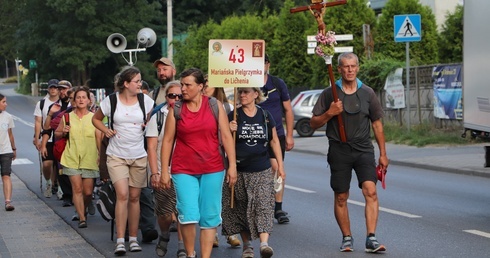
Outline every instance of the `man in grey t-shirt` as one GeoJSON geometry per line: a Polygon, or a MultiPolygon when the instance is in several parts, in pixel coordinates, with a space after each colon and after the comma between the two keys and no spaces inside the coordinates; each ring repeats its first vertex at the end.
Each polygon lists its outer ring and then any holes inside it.
{"type": "Polygon", "coordinates": [[[347,203],[352,175],[352,169],[356,172],[359,187],[364,195],[366,204],[365,213],[367,232],[365,252],[377,252],[386,250],[385,246],[378,243],[375,234],[379,209],[376,187],[377,178],[374,148],[370,135],[370,127],[372,127],[379,148],[380,154],[378,162],[381,169],[386,171],[389,161],[386,153],[385,140],[381,119],[383,115],[382,107],[373,89],[361,82],[357,77],[359,66],[358,57],[352,53],[342,53],[338,59],[338,70],[342,77],[333,86],[338,88],[338,100],[333,100],[331,86],[323,91],[313,109],[313,116],[310,123],[312,128],[316,129],[327,123],[327,129],[326,134],[329,141],[328,162],[331,170],[330,185],[334,192],[334,213],[343,236],[340,251],[345,252],[353,251],[353,238],[351,232],[347,203]],[[341,141],[337,116],[342,116],[345,128],[346,142],[341,141]]]}

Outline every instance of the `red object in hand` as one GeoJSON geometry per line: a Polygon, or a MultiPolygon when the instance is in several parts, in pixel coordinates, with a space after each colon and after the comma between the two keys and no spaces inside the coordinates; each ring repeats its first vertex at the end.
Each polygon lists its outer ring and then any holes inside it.
{"type": "Polygon", "coordinates": [[[387,170],[386,169],[382,169],[380,165],[379,164],[376,168],[377,176],[378,180],[381,181],[382,184],[382,188],[385,189],[386,189],[385,179],[387,170]]]}

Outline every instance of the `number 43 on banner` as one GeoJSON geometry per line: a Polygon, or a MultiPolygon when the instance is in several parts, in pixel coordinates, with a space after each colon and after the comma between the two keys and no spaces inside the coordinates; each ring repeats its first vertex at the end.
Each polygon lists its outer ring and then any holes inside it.
{"type": "Polygon", "coordinates": [[[211,39],[209,42],[208,54],[209,58],[208,67],[208,79],[210,87],[262,87],[264,83],[264,72],[265,64],[264,60],[265,52],[265,44],[264,40],[231,40],[211,39]]]}

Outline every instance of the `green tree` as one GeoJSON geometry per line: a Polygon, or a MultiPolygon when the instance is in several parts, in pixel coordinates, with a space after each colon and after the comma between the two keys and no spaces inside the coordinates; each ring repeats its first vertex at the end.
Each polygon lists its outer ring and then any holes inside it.
{"type": "Polygon", "coordinates": [[[266,48],[271,60],[270,73],[278,76],[284,80],[289,87],[302,86],[311,86],[312,71],[309,66],[305,64],[308,57],[307,50],[307,45],[306,38],[308,34],[306,29],[311,23],[305,12],[299,13],[291,14],[289,10],[296,5],[292,0],[286,0],[278,16],[277,25],[274,30],[274,36],[271,40],[267,41],[266,48]]]}
{"type": "Polygon", "coordinates": [[[394,15],[409,14],[421,14],[421,34],[422,38],[420,42],[410,42],[410,61],[412,65],[420,65],[438,63],[437,32],[435,18],[430,7],[421,5],[418,0],[389,0],[386,4],[379,19],[376,31],[374,35],[375,47],[375,53],[380,53],[387,57],[391,57],[397,60],[402,61],[406,59],[405,48],[406,44],[394,42],[394,15]]]}
{"type": "Polygon", "coordinates": [[[439,35],[439,54],[440,62],[445,63],[451,63],[462,62],[463,58],[463,5],[458,5],[453,13],[447,13],[445,22],[442,26],[442,29],[439,35]]]}

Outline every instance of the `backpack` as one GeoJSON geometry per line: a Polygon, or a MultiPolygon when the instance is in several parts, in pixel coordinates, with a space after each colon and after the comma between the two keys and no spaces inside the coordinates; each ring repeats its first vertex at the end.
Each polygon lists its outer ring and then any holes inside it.
{"type": "Polygon", "coordinates": [[[114,225],[115,215],[116,195],[114,187],[111,181],[103,183],[98,192],[99,198],[96,203],[96,206],[102,218],[107,221],[111,221],[111,240],[113,240],[114,225]]]}
{"type": "MultiPolygon", "coordinates": [[[[112,129],[113,129],[114,118],[114,114],[116,109],[117,103],[117,98],[116,93],[113,93],[108,96],[110,100],[110,104],[111,110],[109,118],[109,128],[112,129]]],[[[144,99],[144,94],[142,93],[138,93],[137,96],[139,104],[140,107],[143,113],[143,123],[146,124],[146,113],[144,99]]]]}
{"type": "Polygon", "coordinates": [[[158,134],[160,134],[163,127],[163,124],[164,116],[160,110],[166,105],[167,105],[167,102],[164,102],[160,104],[156,106],[155,106],[150,114],[150,118],[154,115],[158,116],[156,118],[157,124],[158,134]]]}
{"type": "MultiPolygon", "coordinates": [[[[67,133],[66,136],[54,142],[53,151],[53,155],[56,161],[60,162],[63,153],[66,146],[67,142],[69,142],[69,133],[67,133]]],[[[68,127],[70,125],[69,114],[70,113],[64,113],[63,116],[65,119],[65,123],[68,127]]]]}
{"type": "Polygon", "coordinates": [[[267,75],[270,76],[272,83],[274,87],[275,88],[268,91],[265,91],[265,85],[261,88],[265,97],[267,97],[267,95],[277,90],[278,93],[280,97],[282,113],[284,114],[284,106],[281,99],[282,95],[282,92],[281,87],[278,87],[279,83],[279,79],[276,77],[271,75],[267,75]]]}
{"type": "MultiPolygon", "coordinates": [[[[208,102],[214,116],[218,125],[218,132],[219,146],[219,150],[220,154],[223,158],[225,169],[227,169],[229,165],[228,160],[226,157],[224,149],[222,142],[221,135],[219,128],[219,111],[217,99],[213,97],[209,97],[209,101],[208,102]]],[[[183,102],[180,100],[175,102],[174,107],[174,116],[176,120],[177,125],[177,121],[181,119],[181,114],[182,106],[183,102]]]]}

